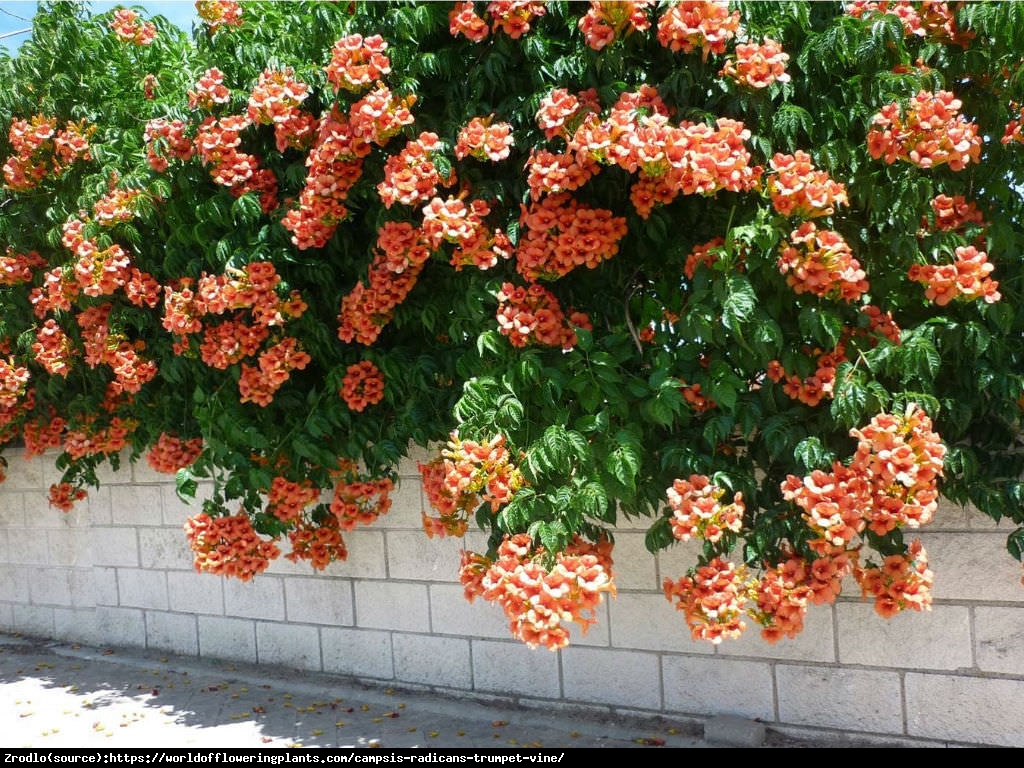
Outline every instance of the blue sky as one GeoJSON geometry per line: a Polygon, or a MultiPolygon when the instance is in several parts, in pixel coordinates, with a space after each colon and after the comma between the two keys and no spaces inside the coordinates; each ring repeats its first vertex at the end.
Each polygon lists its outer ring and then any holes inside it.
{"type": "MultiPolygon", "coordinates": [[[[144,2],[128,2],[84,2],[79,4],[87,5],[93,13],[101,13],[116,7],[140,7],[144,9],[147,16],[162,15],[188,33],[196,17],[194,0],[167,0],[144,2]]],[[[5,36],[10,33],[25,29],[31,26],[31,19],[36,13],[37,3],[33,0],[0,0],[0,46],[5,46],[9,52],[14,53],[22,42],[29,38],[28,33],[5,36]]]]}

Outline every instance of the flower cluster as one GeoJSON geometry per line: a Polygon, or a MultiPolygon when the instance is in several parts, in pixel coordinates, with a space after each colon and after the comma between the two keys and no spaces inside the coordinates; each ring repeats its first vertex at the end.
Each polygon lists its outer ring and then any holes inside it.
{"type": "Polygon", "coordinates": [[[108,26],[112,29],[117,37],[121,42],[133,44],[139,46],[148,46],[154,41],[157,33],[156,26],[151,22],[142,21],[138,13],[128,9],[116,9],[108,26]]]}
{"type": "Polygon", "coordinates": [[[25,458],[43,455],[47,450],[60,447],[65,426],[65,420],[56,414],[56,410],[51,407],[49,411],[49,416],[25,421],[22,428],[22,435],[25,445],[25,458]]]}
{"type": "Polygon", "coordinates": [[[29,120],[13,119],[9,129],[8,137],[15,154],[8,158],[3,165],[4,186],[12,191],[21,192],[32,190],[48,176],[60,177],[74,162],[92,160],[89,139],[96,129],[82,121],[78,123],[68,121],[64,129],[58,130],[56,120],[39,114],[29,120]]]}
{"type": "Polygon", "coordinates": [[[582,313],[571,313],[567,320],[556,297],[549,291],[535,283],[526,288],[505,282],[497,295],[498,302],[497,319],[500,333],[508,337],[513,347],[522,348],[532,343],[547,346],[560,347],[567,351],[575,346],[577,338],[573,325],[588,329],[592,328],[588,317],[582,313]]]}
{"type": "Polygon", "coordinates": [[[75,354],[70,338],[52,317],[36,330],[36,340],[31,346],[35,361],[41,365],[51,375],[67,376],[70,371],[70,367],[75,354]]]}
{"type": "Polygon", "coordinates": [[[390,495],[394,488],[394,482],[388,478],[368,478],[360,475],[353,462],[341,461],[335,474],[336,480],[330,509],[337,520],[341,530],[348,531],[354,530],[357,525],[370,525],[389,511],[392,503],[390,495]]]}
{"type": "Polygon", "coordinates": [[[314,569],[323,570],[332,562],[346,560],[348,555],[347,548],[341,535],[339,524],[336,516],[328,515],[319,523],[311,524],[301,519],[288,534],[292,549],[285,557],[292,562],[307,561],[314,569]]]}
{"type": "Polygon", "coordinates": [[[735,51],[735,59],[729,58],[719,74],[730,79],[742,86],[757,89],[763,89],[775,82],[787,82],[791,79],[786,70],[786,63],[790,58],[782,49],[781,44],[767,37],[762,44],[746,43],[737,44],[735,51]]]}
{"type": "Polygon", "coordinates": [[[1010,120],[1005,128],[1004,134],[1000,141],[1005,145],[1014,142],[1024,144],[1024,107],[1016,103],[1011,103],[1011,110],[1015,111],[1017,116],[1010,120]]]}
{"type": "Polygon", "coordinates": [[[333,47],[331,63],[324,67],[329,82],[333,85],[335,92],[342,88],[351,92],[361,92],[391,72],[390,58],[385,54],[388,44],[379,34],[365,38],[358,34],[352,34],[337,40],[333,47]]]}
{"type": "Polygon", "coordinates": [[[691,576],[684,576],[675,581],[667,577],[662,584],[665,597],[683,612],[693,638],[720,644],[723,639],[739,637],[747,625],[742,620],[746,610],[747,597],[746,583],[747,569],[718,557],[697,568],[691,576]]]}
{"type": "Polygon", "coordinates": [[[740,14],[738,10],[730,13],[728,3],[723,0],[682,0],[668,8],[658,21],[657,36],[660,43],[674,52],[690,53],[699,48],[705,61],[710,53],[725,54],[726,43],[734,37],[740,26],[740,14]]]}
{"type": "Polygon", "coordinates": [[[599,113],[601,109],[600,101],[596,89],[589,89],[574,95],[562,88],[555,88],[546,96],[542,98],[536,117],[537,125],[544,131],[546,138],[551,139],[557,136],[567,139],[572,136],[586,115],[599,113]]]}
{"type": "Polygon", "coordinates": [[[267,512],[280,520],[287,522],[297,522],[305,508],[316,502],[320,494],[320,489],[314,487],[309,480],[291,481],[283,476],[275,476],[272,480],[270,489],[267,494],[267,512]]]}
{"type": "Polygon", "coordinates": [[[877,14],[889,14],[899,18],[903,26],[905,36],[925,37],[934,41],[959,45],[966,49],[977,34],[971,30],[959,30],[956,25],[954,10],[949,7],[949,3],[939,0],[931,0],[921,3],[913,3],[908,0],[851,0],[844,4],[845,13],[853,17],[868,19],[877,14]]]}
{"type": "Polygon", "coordinates": [[[819,349],[812,350],[817,360],[815,373],[803,378],[796,374],[789,374],[778,360],[770,361],[766,374],[767,378],[776,383],[783,383],[783,391],[790,397],[812,407],[817,406],[824,398],[833,396],[837,366],[846,359],[844,347],[841,343],[835,350],[827,353],[819,349]]]}
{"type": "Polygon", "coordinates": [[[588,207],[566,193],[548,196],[524,209],[520,218],[521,236],[516,250],[517,270],[528,281],[558,279],[581,265],[592,269],[618,253],[620,240],[627,234],[626,218],[613,216],[610,210],[588,207]]]}
{"type": "Polygon", "coordinates": [[[863,596],[874,598],[874,610],[884,618],[889,618],[903,610],[931,611],[933,575],[928,568],[927,553],[919,540],[914,540],[908,545],[906,553],[886,556],[880,566],[867,565],[854,570],[854,576],[861,588],[863,596]]]}
{"type": "Polygon", "coordinates": [[[496,32],[501,30],[513,39],[518,39],[529,31],[533,18],[545,15],[547,10],[545,3],[534,0],[493,0],[488,3],[487,10],[492,19],[492,30],[496,32]]]}
{"type": "Polygon", "coordinates": [[[837,299],[848,302],[855,302],[868,290],[867,276],[840,233],[829,230],[818,230],[813,222],[805,222],[789,236],[792,243],[784,241],[780,247],[781,253],[778,263],[779,269],[796,293],[811,293],[820,297],[837,299]]]}
{"type": "Polygon", "coordinates": [[[193,109],[212,110],[215,106],[230,103],[230,90],[223,84],[224,74],[219,68],[214,67],[205,71],[195,85],[195,91],[188,91],[188,99],[189,107],[193,109]]]}
{"type": "Polygon", "coordinates": [[[999,284],[988,276],[994,271],[994,265],[987,261],[987,253],[978,250],[975,246],[960,246],[955,249],[956,260],[953,264],[935,265],[913,264],[908,272],[908,277],[927,286],[925,293],[926,298],[940,306],[945,306],[954,300],[971,301],[981,298],[987,303],[995,303],[1002,298],[998,290],[999,284]]]}
{"type": "Polygon", "coordinates": [[[101,226],[110,226],[129,221],[137,215],[137,203],[145,194],[143,190],[130,188],[126,189],[112,189],[93,204],[93,220],[101,226]]]}
{"type": "Polygon", "coordinates": [[[72,509],[75,502],[85,499],[88,496],[86,490],[82,488],[76,488],[67,482],[50,485],[48,496],[49,505],[63,512],[68,512],[72,509]]]}
{"type": "Polygon", "coordinates": [[[292,241],[299,249],[320,248],[326,245],[339,223],[347,217],[348,211],[344,203],[351,188],[362,175],[362,159],[372,150],[366,140],[358,136],[347,117],[335,109],[322,118],[317,139],[306,160],[308,170],[305,184],[298,199],[298,207],[288,211],[280,223],[292,233],[292,241]]]}
{"type": "Polygon", "coordinates": [[[242,403],[253,402],[262,407],[269,405],[275,393],[290,377],[291,371],[304,369],[311,360],[309,354],[303,351],[298,340],[292,337],[284,337],[280,341],[261,352],[255,367],[245,363],[241,364],[241,374],[238,385],[242,403]]]}
{"type": "Polygon", "coordinates": [[[205,512],[187,519],[184,529],[194,556],[195,569],[200,572],[204,571],[220,575],[235,577],[245,582],[267,569],[271,561],[279,555],[280,551],[274,542],[261,539],[252,527],[249,517],[243,512],[230,516],[211,517],[205,512]]]}
{"type": "Polygon", "coordinates": [[[780,215],[808,219],[833,214],[836,206],[849,204],[844,185],[831,179],[826,171],[815,168],[809,155],[799,150],[793,155],[776,153],[770,162],[773,173],[768,175],[766,186],[774,208],[780,215]]]}
{"type": "Polygon", "coordinates": [[[455,155],[459,160],[469,157],[482,161],[489,160],[495,162],[507,159],[514,143],[511,125],[506,122],[493,122],[493,116],[485,118],[475,117],[465,126],[460,129],[455,149],[455,155]]]}
{"type": "Polygon", "coordinates": [[[349,408],[356,412],[362,412],[366,407],[381,402],[384,397],[384,379],[379,369],[368,359],[347,367],[339,394],[349,408]]]}
{"type": "Polygon", "coordinates": [[[242,26],[243,16],[241,4],[235,0],[198,0],[195,4],[197,14],[205,23],[210,34],[214,33],[223,28],[242,26]]]}
{"type": "Polygon", "coordinates": [[[544,646],[553,651],[565,648],[570,641],[568,625],[572,622],[579,624],[584,632],[596,621],[595,614],[606,593],[615,594],[611,554],[612,544],[606,540],[593,544],[577,538],[562,552],[552,558],[525,533],[504,537],[493,562],[473,553],[464,553],[460,576],[470,602],[477,596],[500,605],[509,619],[511,634],[532,648],[544,646]]]}
{"type": "Polygon", "coordinates": [[[144,140],[146,147],[147,161],[151,168],[158,172],[165,172],[169,165],[168,157],[186,162],[192,158],[195,151],[195,147],[192,141],[186,134],[186,124],[180,120],[167,120],[160,117],[147,122],[144,134],[144,140]]]}
{"type": "MultiPolygon", "coordinates": [[[[965,228],[972,225],[979,226],[985,226],[984,216],[974,202],[968,202],[961,194],[951,197],[941,193],[930,202],[935,218],[935,228],[939,231],[963,232],[965,228]]],[[[927,227],[927,221],[922,219],[922,228],[927,227]]]]}
{"type": "Polygon", "coordinates": [[[147,464],[155,471],[166,474],[175,474],[179,470],[191,466],[203,451],[203,441],[200,437],[184,440],[173,434],[165,432],[161,432],[157,440],[149,450],[146,457],[147,464]]]}
{"type": "Polygon", "coordinates": [[[338,338],[347,343],[355,341],[365,345],[373,344],[393,316],[396,307],[404,300],[417,282],[418,276],[431,252],[423,231],[407,223],[387,222],[379,231],[377,252],[369,268],[367,285],[358,281],[351,292],[343,297],[338,318],[338,338]]]}
{"type": "Polygon", "coordinates": [[[26,254],[16,253],[13,248],[8,247],[4,255],[0,257],[0,285],[11,286],[31,282],[35,270],[46,266],[47,262],[35,251],[31,251],[26,254]]]}
{"type": "Polygon", "coordinates": [[[442,177],[433,159],[441,152],[441,144],[437,134],[423,131],[416,140],[410,141],[398,154],[389,156],[385,164],[383,180],[377,186],[378,194],[387,209],[397,202],[404,205],[417,206],[435,197],[439,185],[449,185],[456,180],[453,173],[446,178],[442,177]]]}
{"type": "Polygon", "coordinates": [[[249,97],[246,116],[254,123],[266,125],[286,123],[293,118],[299,106],[308,96],[309,85],[295,79],[293,70],[290,66],[280,70],[265,69],[261,74],[249,97]]]}
{"type": "Polygon", "coordinates": [[[945,164],[953,171],[961,171],[972,162],[979,163],[982,140],[978,133],[978,125],[967,121],[960,113],[962,102],[948,91],[929,92],[921,90],[912,100],[903,115],[898,102],[892,102],[875,115],[867,138],[869,155],[874,159],[881,159],[889,165],[901,160],[923,168],[930,168],[945,164]]]}
{"type": "Polygon", "coordinates": [[[241,143],[240,133],[252,123],[245,114],[216,119],[210,115],[198,127],[194,144],[203,164],[209,167],[209,173],[215,183],[228,188],[235,198],[251,192],[257,193],[260,197],[261,208],[265,214],[277,208],[277,181],[272,171],[260,167],[260,158],[237,150],[241,143]]]}
{"type": "Polygon", "coordinates": [[[926,414],[912,404],[904,414],[879,414],[862,430],[852,429],[850,434],[858,440],[858,446],[849,466],[834,461],[831,473],[816,469],[804,479],[789,475],[782,485],[783,497],[802,509],[808,525],[817,537],[815,544],[825,551],[832,547],[847,547],[867,528],[880,537],[905,526],[915,528],[930,521],[937,506],[937,482],[942,473],[945,448],[926,414]]]}
{"type": "Polygon", "coordinates": [[[63,449],[73,461],[88,456],[117,454],[127,446],[129,437],[135,426],[134,423],[127,422],[118,417],[112,417],[106,427],[99,426],[93,418],[75,429],[68,429],[64,436],[63,449]]]}
{"type": "Polygon", "coordinates": [[[633,31],[644,32],[652,26],[647,14],[648,9],[656,4],[652,0],[591,0],[589,10],[580,20],[578,25],[588,46],[593,49],[600,51],[621,35],[629,36],[633,31]]]}
{"type": "Polygon", "coordinates": [[[739,533],[742,528],[745,509],[742,493],[735,493],[731,502],[722,504],[726,490],[713,484],[707,476],[692,474],[689,480],[675,479],[671,488],[666,491],[668,503],[673,512],[670,522],[673,534],[679,541],[688,541],[695,536],[715,544],[728,532],[739,533]]]}

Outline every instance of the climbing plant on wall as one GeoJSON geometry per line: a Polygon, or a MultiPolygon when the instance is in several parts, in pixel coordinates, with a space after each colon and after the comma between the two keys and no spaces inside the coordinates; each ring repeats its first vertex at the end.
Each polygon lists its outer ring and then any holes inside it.
{"type": "Polygon", "coordinates": [[[0,445],[55,459],[64,477],[50,491],[50,504],[67,511],[97,483],[97,467],[127,458],[173,474],[186,498],[206,479],[214,490],[185,528],[199,569],[250,580],[281,555],[322,569],[347,556],[344,534],[387,513],[398,463],[417,444],[436,457],[419,465],[429,506],[422,518],[427,536],[461,536],[476,526],[488,533],[487,551],[465,551],[459,572],[467,595],[502,604],[514,635],[532,646],[565,647],[571,621],[587,625],[614,584],[614,525],[624,517],[646,519],[651,552],[696,539],[700,562],[663,586],[694,637],[720,642],[753,622],[770,642],[799,633],[808,605],[834,600],[849,575],[882,615],[929,608],[932,574],[915,530],[932,520],[940,494],[1016,524],[1006,543],[1016,559],[1024,548],[1024,229],[1023,4],[1009,3],[879,2],[676,2],[240,3],[197,2],[201,23],[190,35],[128,7],[95,16],[79,3],[44,4],[17,56],[0,55],[0,161],[0,445]]]}

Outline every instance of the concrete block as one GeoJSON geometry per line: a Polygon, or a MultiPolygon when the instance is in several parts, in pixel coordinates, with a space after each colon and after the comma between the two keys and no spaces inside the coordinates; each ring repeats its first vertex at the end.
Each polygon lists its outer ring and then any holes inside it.
{"type": "Polygon", "coordinates": [[[6,478],[4,482],[5,490],[44,490],[43,477],[43,466],[47,461],[46,457],[35,457],[31,459],[26,459],[11,451],[7,457],[8,465],[5,472],[6,478]]]}
{"type": "Polygon", "coordinates": [[[1020,703],[1024,694],[1024,680],[1001,679],[918,673],[908,673],[905,678],[906,706],[908,715],[907,732],[909,736],[989,746],[1024,747],[1024,731],[1020,723],[1020,703]]]}
{"type": "Polygon", "coordinates": [[[141,569],[117,568],[119,605],[126,607],[135,607],[162,610],[168,610],[168,597],[166,575],[163,571],[152,571],[141,569]]]}
{"type": "Polygon", "coordinates": [[[973,530],[984,530],[991,531],[1000,530],[1007,534],[1012,531],[1015,526],[1010,520],[1003,518],[998,522],[972,505],[968,505],[965,510],[968,526],[973,530]]]}
{"type": "Polygon", "coordinates": [[[54,638],[87,645],[100,646],[108,645],[109,641],[105,637],[105,628],[98,624],[95,609],[87,608],[54,608],[54,638]]]}
{"type": "Polygon", "coordinates": [[[318,629],[312,626],[263,622],[256,622],[257,659],[260,664],[280,665],[298,669],[317,670],[322,669],[318,629]]]}
{"type": "Polygon", "coordinates": [[[233,578],[224,579],[225,613],[230,616],[280,621],[285,619],[283,587],[280,577],[269,577],[264,573],[246,583],[233,578]]]}
{"type": "Polygon", "coordinates": [[[192,616],[158,611],[146,611],[147,648],[165,650],[174,653],[189,656],[197,656],[199,652],[196,616],[192,616]]]}
{"type": "Polygon", "coordinates": [[[391,632],[323,627],[321,631],[321,642],[324,672],[381,680],[394,680],[394,669],[391,632]]]}
{"type": "Polygon", "coordinates": [[[1024,609],[1020,608],[979,606],[974,608],[974,625],[978,668],[984,671],[1020,676],[1024,676],[1024,609]]]}
{"type": "Polygon", "coordinates": [[[46,565],[48,561],[48,549],[46,537],[39,531],[30,527],[22,529],[13,528],[6,530],[9,562],[15,564],[38,566],[46,565]]]}
{"type": "Polygon", "coordinates": [[[470,637],[481,637],[503,639],[510,637],[509,622],[500,606],[487,602],[478,597],[472,604],[464,597],[464,588],[460,585],[436,584],[429,586],[431,633],[445,635],[451,634],[470,637]]]}
{"type": "Polygon", "coordinates": [[[71,606],[75,608],[93,609],[97,603],[94,569],[90,568],[71,568],[69,572],[69,586],[71,606]]]}
{"type": "Polygon", "coordinates": [[[24,566],[19,566],[3,564],[0,567],[0,600],[7,602],[28,604],[29,600],[29,585],[32,575],[37,569],[24,566]]]}
{"type": "Polygon", "coordinates": [[[1006,537],[1004,532],[974,532],[970,533],[923,533],[920,537],[928,555],[930,568],[935,574],[933,592],[935,600],[966,600],[984,602],[1002,601],[1024,603],[1024,590],[1020,587],[1021,564],[1008,556],[1005,549],[1006,537]],[[979,568],[977,563],[984,563],[985,567],[979,568]]]}
{"type": "Polygon", "coordinates": [[[681,612],[677,611],[661,594],[631,592],[627,593],[620,592],[617,597],[609,601],[611,645],[617,649],[662,650],[689,653],[714,654],[714,647],[710,643],[694,641],[691,637],[681,612]]]}
{"type": "Polygon", "coordinates": [[[154,569],[168,569],[193,570],[194,555],[191,550],[184,532],[180,529],[162,527],[158,528],[138,528],[140,561],[143,568],[154,569]]]}
{"type": "Polygon", "coordinates": [[[71,602],[69,569],[64,568],[34,568],[28,580],[29,584],[30,602],[35,605],[71,606],[71,602]]]}
{"type": "Polygon", "coordinates": [[[733,715],[717,715],[707,720],[704,725],[704,739],[713,744],[719,744],[732,747],[751,748],[762,747],[766,734],[766,729],[763,723],[733,715]]]}
{"type": "Polygon", "coordinates": [[[146,634],[144,612],[140,609],[134,608],[97,606],[96,611],[97,624],[103,628],[103,635],[108,645],[144,648],[146,644],[146,634]]]}
{"type": "Polygon", "coordinates": [[[220,659],[228,659],[253,663],[257,662],[256,645],[255,622],[243,619],[205,616],[198,616],[199,652],[202,657],[220,659]]]}
{"type": "Polygon", "coordinates": [[[572,646],[605,648],[611,646],[610,633],[609,604],[615,601],[615,598],[607,597],[595,608],[593,617],[596,621],[585,629],[576,623],[569,623],[568,628],[570,635],[570,642],[572,646]]]}
{"type": "Polygon", "coordinates": [[[174,528],[180,527],[184,525],[188,517],[198,514],[202,511],[203,502],[212,495],[213,489],[212,484],[208,482],[200,482],[194,498],[187,501],[177,495],[175,484],[172,479],[170,483],[159,486],[160,491],[163,519],[163,525],[174,528]]]}
{"type": "Polygon", "coordinates": [[[112,525],[111,492],[110,487],[102,486],[98,488],[88,488],[89,495],[84,502],[91,524],[98,526],[108,526],[112,525]]]}
{"type": "Polygon", "coordinates": [[[91,571],[92,575],[92,586],[95,603],[97,605],[116,606],[118,602],[117,568],[109,567],[93,567],[91,571]]]}
{"type": "Polygon", "coordinates": [[[428,539],[422,531],[388,531],[386,535],[388,574],[392,579],[457,583],[463,543],[459,538],[428,539]]]}
{"type": "Polygon", "coordinates": [[[427,586],[423,584],[369,581],[355,583],[355,621],[357,626],[365,628],[429,633],[429,606],[427,586]]]}
{"type": "Polygon", "coordinates": [[[173,485],[176,477],[172,474],[161,473],[151,467],[147,461],[144,454],[136,461],[131,463],[127,469],[130,470],[131,482],[137,485],[141,484],[152,485],[173,485]]]}
{"type": "Polygon", "coordinates": [[[783,724],[826,727],[847,730],[853,729],[878,735],[903,733],[903,716],[900,673],[894,672],[840,668],[836,667],[778,664],[775,672],[778,695],[778,721],[783,724]]]}
{"type": "Polygon", "coordinates": [[[513,695],[551,699],[562,698],[559,670],[559,655],[544,649],[531,649],[519,641],[499,642],[478,640],[472,642],[473,690],[504,695],[513,695]]]}
{"type": "Polygon", "coordinates": [[[26,523],[24,493],[9,491],[6,487],[6,480],[1,488],[5,489],[0,494],[0,528],[13,527],[23,527],[26,523]]]}
{"type": "Polygon", "coordinates": [[[46,639],[54,637],[55,630],[54,619],[54,608],[50,606],[39,606],[15,604],[13,608],[12,626],[15,631],[31,636],[46,639]]]}
{"type": "Polygon", "coordinates": [[[403,682],[468,690],[472,688],[472,679],[469,641],[452,638],[440,638],[431,636],[395,633],[393,637],[393,645],[396,680],[403,682]]]}
{"type": "Polygon", "coordinates": [[[631,591],[635,590],[661,593],[661,585],[658,578],[656,557],[645,548],[643,532],[622,532],[616,531],[614,548],[612,553],[614,581],[618,591],[631,591]]]}
{"type": "Polygon", "coordinates": [[[951,670],[973,666],[970,618],[966,606],[940,605],[928,612],[906,611],[888,620],[880,618],[869,603],[841,603],[836,606],[839,630],[839,663],[883,667],[887,669],[897,668],[951,670]]]}
{"type": "Polygon", "coordinates": [[[49,561],[50,565],[73,566],[84,566],[91,565],[91,553],[90,540],[87,529],[81,528],[70,528],[68,529],[50,529],[45,532],[49,555],[49,561]]]}
{"type": "Polygon", "coordinates": [[[198,573],[194,571],[167,572],[169,606],[172,611],[201,614],[224,615],[223,587],[226,579],[217,575],[206,573],[198,573]]]}
{"type": "Polygon", "coordinates": [[[335,577],[359,579],[387,579],[384,532],[378,529],[363,529],[344,533],[343,537],[348,551],[347,560],[333,563],[325,570],[323,574],[335,577]]]}
{"type": "Polygon", "coordinates": [[[112,521],[114,525],[149,526],[162,526],[162,490],[160,486],[142,485],[116,485],[111,487],[111,503],[112,521]]]}
{"type": "Polygon", "coordinates": [[[354,622],[352,590],[351,583],[345,580],[314,578],[285,577],[284,580],[287,621],[292,622],[299,622],[340,626],[351,626],[354,622]]]}
{"type": "Polygon", "coordinates": [[[946,531],[965,530],[970,527],[969,523],[970,515],[969,509],[944,498],[939,498],[938,507],[932,520],[928,525],[927,531],[946,531]]]}
{"type": "Polygon", "coordinates": [[[665,705],[666,710],[691,715],[716,715],[725,714],[750,719],[774,720],[773,687],[771,663],[718,657],[665,655],[662,659],[665,705]]]}
{"type": "MultiPolygon", "coordinates": [[[[783,638],[771,645],[761,637],[761,627],[751,619],[746,619],[747,628],[739,638],[723,641],[717,648],[718,654],[726,656],[741,656],[757,658],[829,662],[836,662],[836,649],[833,619],[834,606],[810,604],[804,618],[804,630],[794,638],[783,638]]],[[[683,613],[673,608],[679,620],[683,620],[683,613]]],[[[710,646],[706,641],[694,641],[710,646]]],[[[686,653],[692,652],[687,648],[686,653]]]]}
{"type": "Polygon", "coordinates": [[[656,560],[658,571],[657,588],[661,589],[666,578],[676,581],[697,564],[701,551],[700,542],[695,539],[685,542],[677,541],[668,548],[657,553],[656,560]]]}
{"type": "MultiPolygon", "coordinates": [[[[564,698],[583,704],[602,704],[648,710],[660,710],[662,706],[661,681],[658,656],[652,653],[576,647],[571,646],[561,652],[564,698]]],[[[539,652],[550,653],[546,649],[540,648],[539,652]]]]}
{"type": "Polygon", "coordinates": [[[103,565],[129,567],[139,567],[138,543],[136,529],[127,527],[97,527],[89,530],[91,562],[97,565],[103,565]]]}
{"type": "Polygon", "coordinates": [[[386,516],[377,522],[388,531],[405,529],[419,532],[422,537],[426,539],[422,524],[422,513],[427,507],[422,491],[420,477],[417,473],[415,477],[400,477],[390,496],[392,503],[391,508],[386,516]]]}
{"type": "Polygon", "coordinates": [[[12,604],[0,602],[0,630],[7,632],[15,632],[13,614],[13,606],[12,604]]]}

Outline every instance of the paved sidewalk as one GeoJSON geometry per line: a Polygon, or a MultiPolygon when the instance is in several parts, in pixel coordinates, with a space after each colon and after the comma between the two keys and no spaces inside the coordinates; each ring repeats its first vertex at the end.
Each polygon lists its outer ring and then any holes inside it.
{"type": "Polygon", "coordinates": [[[0,746],[46,748],[100,747],[113,748],[289,748],[347,747],[360,748],[504,748],[531,747],[558,748],[702,748],[717,746],[704,741],[702,728],[658,720],[584,716],[578,713],[494,706],[432,694],[365,687],[327,675],[271,670],[250,665],[218,663],[135,650],[91,648],[0,633],[0,746]]]}

